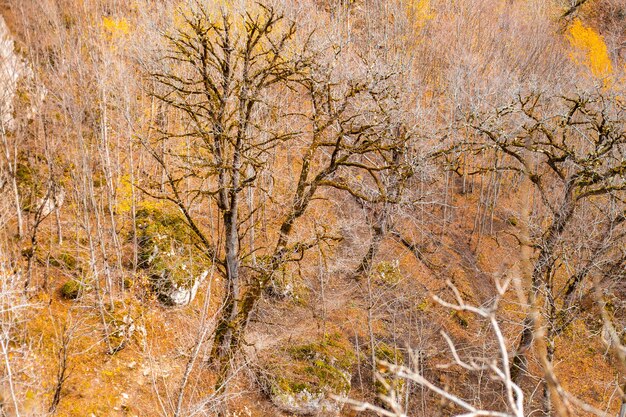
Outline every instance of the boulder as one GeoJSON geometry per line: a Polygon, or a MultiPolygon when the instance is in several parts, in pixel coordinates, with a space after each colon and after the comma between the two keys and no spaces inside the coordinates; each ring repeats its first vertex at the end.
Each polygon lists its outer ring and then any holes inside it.
{"type": "Polygon", "coordinates": [[[141,208],[137,213],[137,224],[139,231],[139,265],[149,276],[152,287],[158,298],[163,304],[171,306],[182,306],[191,303],[196,296],[199,286],[207,276],[209,272],[205,269],[207,261],[197,248],[195,244],[193,234],[182,218],[176,213],[171,213],[159,208],[141,208]]]}
{"type": "MultiPolygon", "coordinates": [[[[334,417],[340,414],[342,404],[334,399],[328,398],[328,394],[324,393],[315,393],[309,392],[306,388],[301,391],[297,392],[278,390],[271,398],[272,402],[280,409],[287,412],[302,415],[323,416],[334,417]]],[[[348,393],[342,393],[341,396],[346,396],[348,393]]]]}
{"type": "Polygon", "coordinates": [[[281,410],[298,415],[307,416],[334,417],[339,415],[344,404],[336,398],[347,398],[351,387],[351,379],[350,368],[354,365],[355,357],[351,344],[337,332],[326,336],[322,341],[294,345],[271,353],[261,359],[263,372],[261,380],[265,381],[265,387],[272,402],[281,410]]]}
{"type": "Polygon", "coordinates": [[[39,211],[39,215],[43,218],[47,217],[53,212],[58,209],[60,209],[64,202],[65,196],[65,190],[63,187],[53,184],[50,188],[46,196],[38,198],[35,205],[36,209],[39,211]]]}
{"type": "Polygon", "coordinates": [[[189,304],[195,298],[198,289],[200,285],[208,275],[208,271],[206,269],[197,277],[191,280],[191,285],[187,286],[179,284],[175,282],[168,282],[168,285],[161,287],[158,293],[159,298],[164,304],[174,306],[183,306],[189,304]]]}

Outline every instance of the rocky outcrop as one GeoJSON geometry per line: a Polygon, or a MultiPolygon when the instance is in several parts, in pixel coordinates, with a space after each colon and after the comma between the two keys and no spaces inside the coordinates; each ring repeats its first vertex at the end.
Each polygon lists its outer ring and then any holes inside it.
{"type": "Polygon", "coordinates": [[[261,380],[265,381],[265,388],[272,402],[281,410],[302,416],[335,417],[339,415],[343,407],[342,398],[347,398],[351,388],[351,378],[350,369],[354,363],[355,356],[350,343],[338,333],[334,333],[325,337],[322,341],[288,347],[268,354],[261,359],[262,376],[261,380]]]}
{"type": "Polygon", "coordinates": [[[161,302],[169,306],[182,306],[190,303],[195,297],[200,285],[208,275],[206,268],[206,259],[199,251],[194,244],[192,232],[179,215],[156,207],[144,207],[137,212],[137,224],[139,231],[139,266],[148,274],[154,291],[161,302]]]}
{"type": "Polygon", "coordinates": [[[277,384],[271,387],[270,399],[280,410],[303,416],[330,417],[336,417],[340,415],[343,405],[341,398],[348,398],[350,387],[349,382],[351,375],[345,371],[340,378],[347,383],[343,388],[338,388],[331,385],[322,384],[314,388],[308,388],[294,389],[294,387],[277,384]]]}
{"type": "Polygon", "coordinates": [[[13,130],[15,126],[14,112],[15,104],[15,99],[18,89],[18,84],[20,79],[25,76],[30,77],[30,69],[22,58],[19,57],[15,50],[15,44],[4,18],[0,15],[0,126],[5,130],[13,130]]]}
{"type": "Polygon", "coordinates": [[[187,285],[179,284],[171,280],[166,278],[164,284],[160,286],[157,292],[158,296],[162,303],[172,306],[183,306],[192,302],[196,295],[200,285],[208,275],[208,271],[204,270],[198,277],[190,277],[189,281],[187,285]]]}
{"type": "Polygon", "coordinates": [[[45,197],[38,198],[36,202],[35,207],[41,217],[45,218],[63,205],[65,198],[65,190],[63,187],[53,184],[45,197]]]}
{"type": "Polygon", "coordinates": [[[7,132],[16,129],[16,97],[22,97],[26,105],[20,117],[24,120],[32,120],[39,111],[47,93],[47,89],[39,83],[34,82],[34,74],[30,63],[16,51],[14,39],[4,18],[0,14],[0,128],[7,132]]]}
{"type": "MultiPolygon", "coordinates": [[[[330,397],[328,393],[318,392],[309,392],[306,388],[298,392],[283,391],[276,387],[277,392],[271,396],[271,400],[277,407],[283,411],[300,415],[307,415],[323,417],[334,417],[340,414],[342,407],[342,403],[330,397]]],[[[334,393],[334,395],[347,398],[347,392],[341,393],[334,393]]]]}

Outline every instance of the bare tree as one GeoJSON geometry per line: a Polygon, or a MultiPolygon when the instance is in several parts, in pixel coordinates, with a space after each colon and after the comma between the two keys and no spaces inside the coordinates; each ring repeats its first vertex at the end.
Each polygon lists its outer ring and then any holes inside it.
{"type": "Polygon", "coordinates": [[[159,84],[153,95],[184,118],[177,132],[160,130],[157,139],[143,142],[164,172],[166,192],[162,193],[143,186],[144,191],[156,198],[169,200],[178,207],[210,262],[214,259],[225,280],[223,308],[215,333],[212,357],[217,364],[220,376],[219,389],[227,377],[251,313],[276,272],[301,259],[306,251],[322,241],[338,239],[336,235],[325,233],[294,238],[294,227],[325,188],[346,192],[364,201],[383,202],[389,198],[379,175],[399,166],[392,154],[403,147],[404,137],[393,134],[389,128],[394,109],[394,93],[390,87],[391,73],[377,73],[364,62],[350,73],[339,65],[350,51],[313,48],[311,33],[298,38],[296,23],[289,21],[276,9],[262,5],[241,12],[224,7],[217,11],[198,4],[180,14],[184,24],[165,36],[168,47],[161,70],[153,71],[152,77],[159,84]],[[216,208],[221,222],[216,232],[204,228],[198,215],[194,215],[194,207],[202,207],[204,213],[216,208]],[[296,170],[286,179],[271,165],[280,160],[296,164],[296,170]],[[272,209],[277,217],[272,223],[276,234],[259,221],[259,214],[272,209]],[[295,107],[287,100],[291,97],[304,101],[295,107]],[[250,198],[252,191],[261,195],[250,198]]]}
{"type": "MultiPolygon", "coordinates": [[[[514,381],[519,384],[522,376],[527,372],[527,355],[539,326],[537,320],[545,321],[546,365],[552,362],[555,338],[576,316],[575,301],[589,283],[590,277],[599,265],[606,264],[624,239],[620,227],[623,217],[623,194],[626,189],[624,155],[626,143],[626,131],[623,121],[624,108],[620,100],[609,92],[592,91],[569,96],[553,96],[541,93],[519,94],[515,101],[486,114],[468,116],[467,125],[474,133],[469,140],[453,147],[474,155],[476,170],[470,170],[469,175],[495,171],[508,172],[528,178],[540,199],[541,207],[534,215],[544,220],[546,226],[528,236],[518,236],[518,242],[531,248],[534,252],[529,278],[528,303],[529,311],[523,324],[523,331],[512,361],[511,374],[514,381]],[[486,166],[484,160],[491,161],[503,157],[501,164],[486,166]],[[580,255],[574,260],[566,255],[574,250],[580,255]],[[567,274],[564,285],[558,277],[562,273],[567,274]]],[[[545,369],[544,411],[551,410],[550,392],[557,386],[550,383],[550,371],[545,369]]]]}
{"type": "Polygon", "coordinates": [[[71,315],[68,319],[68,323],[63,324],[58,335],[57,346],[57,369],[53,396],[48,411],[52,416],[56,411],[62,396],[63,390],[67,380],[70,376],[71,371],[70,362],[70,354],[71,343],[74,338],[73,334],[76,329],[76,324],[71,323],[71,315]]]}

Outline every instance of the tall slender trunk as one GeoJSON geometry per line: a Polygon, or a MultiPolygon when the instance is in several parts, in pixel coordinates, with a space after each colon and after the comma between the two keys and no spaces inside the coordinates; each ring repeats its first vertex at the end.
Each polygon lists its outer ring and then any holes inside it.
{"type": "MultiPolygon", "coordinates": [[[[543,384],[543,393],[542,406],[543,412],[545,416],[552,416],[552,406],[551,387],[548,381],[544,379],[543,384]]],[[[554,342],[554,333],[552,330],[548,330],[546,336],[546,347],[545,351],[547,363],[551,365],[553,361],[555,349],[554,342]]]]}
{"type": "Polygon", "coordinates": [[[10,339],[7,331],[3,331],[3,336],[0,340],[0,346],[2,350],[5,368],[6,373],[9,387],[9,392],[14,409],[13,411],[16,417],[20,417],[19,405],[14,384],[14,377],[10,360],[10,345],[9,347],[10,339]]]}
{"type": "Polygon", "coordinates": [[[14,201],[16,211],[17,227],[17,236],[20,240],[24,234],[23,219],[21,208],[21,204],[19,192],[19,189],[15,175],[12,174],[11,177],[12,187],[13,191],[14,201]]]}
{"type": "Polygon", "coordinates": [[[568,183],[565,193],[565,197],[559,209],[555,214],[555,218],[548,229],[538,258],[533,267],[531,280],[530,291],[528,297],[528,305],[530,310],[524,320],[522,334],[511,363],[510,372],[513,382],[519,385],[521,379],[528,369],[528,363],[526,355],[532,344],[536,327],[536,318],[538,314],[537,300],[540,290],[544,283],[545,275],[554,259],[554,252],[559,238],[572,217],[576,206],[576,201],[573,194],[574,190],[573,186],[568,183]]]}
{"type": "Polygon", "coordinates": [[[241,154],[241,138],[238,138],[234,155],[230,181],[230,189],[228,193],[228,209],[224,211],[225,243],[226,282],[225,289],[224,312],[216,330],[212,355],[212,359],[218,363],[218,378],[216,382],[216,393],[222,393],[225,388],[225,384],[231,372],[231,362],[238,346],[238,337],[234,337],[235,333],[239,332],[242,325],[237,319],[240,314],[239,299],[240,295],[239,224],[239,198],[241,154]]]}

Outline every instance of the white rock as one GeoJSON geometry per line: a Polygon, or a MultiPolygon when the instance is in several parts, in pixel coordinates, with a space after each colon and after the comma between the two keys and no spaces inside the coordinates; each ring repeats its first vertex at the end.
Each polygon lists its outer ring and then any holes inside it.
{"type": "Polygon", "coordinates": [[[19,78],[23,74],[25,65],[23,61],[16,55],[14,48],[14,42],[4,19],[0,15],[0,112],[0,123],[4,129],[11,130],[14,128],[14,98],[16,94],[19,78]]]}
{"type": "Polygon", "coordinates": [[[330,398],[323,393],[312,393],[305,389],[296,393],[286,393],[288,392],[277,393],[271,397],[272,402],[280,409],[287,412],[302,415],[327,416],[338,416],[342,408],[342,404],[339,402],[330,398]]]}
{"type": "MultiPolygon", "coordinates": [[[[32,80],[33,76],[32,68],[15,51],[14,41],[3,17],[0,15],[0,127],[9,131],[15,130],[15,124],[14,113],[15,105],[14,101],[16,96],[20,79],[27,79],[32,80]]],[[[38,91],[33,97],[29,97],[30,105],[25,116],[28,119],[32,119],[37,112],[40,104],[44,99],[46,95],[46,91],[44,87],[38,86],[38,91]]]]}
{"type": "Polygon", "coordinates": [[[344,403],[331,397],[347,398],[350,388],[350,382],[351,376],[349,372],[341,371],[347,385],[347,389],[340,392],[335,392],[329,387],[320,387],[319,391],[314,392],[304,389],[299,392],[283,391],[278,385],[274,385],[271,390],[271,400],[280,410],[299,415],[309,415],[321,417],[335,417],[339,416],[344,403]]]}
{"type": "Polygon", "coordinates": [[[35,205],[34,209],[39,212],[39,214],[43,219],[59,208],[63,205],[65,196],[65,191],[63,187],[57,186],[53,186],[46,196],[37,199],[35,205]]]}
{"type": "Polygon", "coordinates": [[[178,306],[188,305],[194,299],[201,284],[208,275],[208,271],[204,271],[200,276],[195,279],[193,285],[189,288],[172,283],[168,292],[160,294],[167,304],[178,306]]]}

